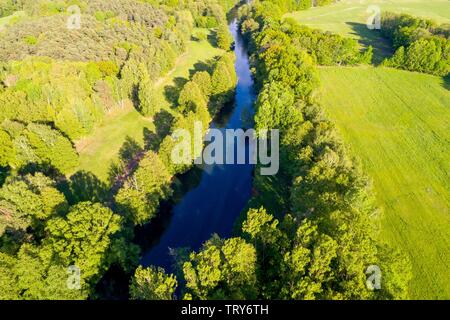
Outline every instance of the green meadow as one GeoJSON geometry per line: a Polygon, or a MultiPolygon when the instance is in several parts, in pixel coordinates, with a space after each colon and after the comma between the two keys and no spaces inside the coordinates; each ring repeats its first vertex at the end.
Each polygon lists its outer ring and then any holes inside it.
{"type": "Polygon", "coordinates": [[[363,47],[370,45],[374,46],[375,62],[380,62],[382,58],[391,54],[391,49],[388,42],[381,38],[379,31],[373,30],[369,30],[366,25],[368,20],[373,13],[367,11],[370,5],[374,5],[378,6],[382,12],[387,11],[399,13],[405,13],[421,17],[429,18],[439,23],[450,23],[450,2],[446,0],[357,0],[343,0],[343,1],[327,6],[312,8],[304,11],[300,11],[287,14],[284,18],[293,18],[302,24],[310,27],[332,32],[358,40],[363,47]]]}
{"type": "MultiPolygon", "coordinates": [[[[119,159],[119,150],[128,138],[132,139],[143,146],[144,129],[154,132],[156,127],[153,123],[153,119],[144,117],[129,104],[122,109],[116,110],[111,114],[105,117],[102,124],[94,129],[93,133],[79,141],[76,144],[80,157],[80,165],[74,172],[81,170],[88,171],[94,173],[97,177],[106,182],[108,179],[108,173],[112,164],[119,159]]],[[[182,55],[178,59],[174,68],[164,77],[155,82],[155,89],[160,94],[164,96],[167,88],[176,87],[178,81],[187,81],[190,76],[190,72],[194,70],[199,64],[204,63],[216,56],[223,54],[222,50],[212,46],[206,39],[201,41],[191,41],[188,46],[188,50],[182,55]]],[[[172,114],[176,112],[172,107],[171,103],[167,99],[166,104],[160,107],[172,114]]],[[[205,30],[198,29],[196,32],[210,33],[205,30]]]]}
{"type": "Polygon", "coordinates": [[[450,104],[450,83],[441,78],[428,75],[384,68],[364,67],[325,67],[320,69],[322,83],[320,99],[330,119],[334,121],[342,136],[350,148],[353,155],[360,159],[365,171],[372,179],[378,203],[383,212],[380,234],[381,239],[402,250],[410,256],[413,267],[413,280],[410,287],[411,297],[419,299],[450,299],[450,104]]]}

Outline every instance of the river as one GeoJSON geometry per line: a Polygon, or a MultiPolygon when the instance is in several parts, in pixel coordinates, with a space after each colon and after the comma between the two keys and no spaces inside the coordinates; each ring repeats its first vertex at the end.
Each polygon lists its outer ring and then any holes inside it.
{"type": "MultiPolygon", "coordinates": [[[[172,209],[169,220],[159,238],[143,255],[140,262],[143,266],[153,265],[163,267],[168,271],[172,271],[173,259],[170,253],[171,248],[188,248],[192,250],[198,250],[204,242],[210,238],[212,234],[217,234],[221,237],[230,237],[234,222],[246,205],[251,196],[253,164],[226,164],[224,165],[203,166],[200,181],[196,187],[186,193],[182,198],[172,209]]],[[[225,118],[219,118],[212,123],[210,127],[222,130],[231,129],[247,128],[252,125],[248,120],[252,118],[254,101],[256,96],[254,91],[248,56],[235,20],[229,26],[230,30],[235,41],[235,53],[236,57],[235,68],[238,78],[235,96],[234,106],[230,114],[225,118]]],[[[236,145],[236,148],[246,148],[246,144],[236,145]]]]}

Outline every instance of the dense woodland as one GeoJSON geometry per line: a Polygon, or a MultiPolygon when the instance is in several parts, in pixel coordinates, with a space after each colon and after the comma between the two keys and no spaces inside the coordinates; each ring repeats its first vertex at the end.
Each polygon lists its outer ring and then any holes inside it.
{"type": "MultiPolygon", "coordinates": [[[[265,0],[240,5],[238,12],[239,25],[250,55],[258,96],[256,105],[255,128],[280,128],[280,173],[274,177],[261,176],[255,171],[254,184],[255,194],[236,224],[235,236],[227,240],[214,236],[197,252],[180,251],[176,256],[174,275],[154,266],[137,266],[141,248],[133,242],[135,227],[148,223],[157,215],[160,203],[172,197],[174,176],[187,172],[193,165],[174,165],[169,158],[176,141],[169,133],[181,128],[193,132],[194,121],[201,121],[205,129],[223,106],[232,100],[237,80],[226,14],[236,3],[232,0],[164,0],[16,1],[2,0],[0,17],[22,9],[28,15],[15,21],[0,35],[0,187],[0,299],[92,299],[103,298],[95,288],[112,265],[131,275],[129,294],[132,299],[407,299],[410,276],[410,263],[404,255],[375,240],[380,211],[375,205],[370,181],[349,153],[317,101],[316,92],[320,85],[317,73],[317,65],[355,65],[372,63],[372,47],[361,52],[355,40],[305,27],[281,17],[288,11],[308,9],[313,2],[265,0]],[[214,29],[217,46],[228,52],[208,62],[205,70],[195,72],[181,88],[175,100],[176,113],[143,148],[129,143],[108,186],[86,171],[69,176],[65,174],[76,168],[79,160],[74,144],[76,140],[89,134],[104,118],[107,113],[131,103],[144,116],[152,118],[159,114],[161,102],[152,89],[158,79],[172,69],[193,34],[193,27],[214,29]],[[67,7],[75,3],[80,6],[86,27],[66,33],[67,7]],[[381,266],[384,286],[378,291],[367,290],[365,270],[371,265],[381,266]],[[77,265],[82,269],[80,290],[67,289],[67,267],[77,265]]],[[[411,17],[390,14],[383,17],[385,33],[397,51],[385,64],[395,67],[442,75],[448,74],[450,51],[447,27],[411,17]]],[[[332,0],[315,1],[316,5],[328,5],[332,0]]]]}

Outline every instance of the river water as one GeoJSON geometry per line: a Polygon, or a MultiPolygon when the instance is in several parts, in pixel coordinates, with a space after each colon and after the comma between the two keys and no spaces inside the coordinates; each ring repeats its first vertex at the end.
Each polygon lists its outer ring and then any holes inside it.
{"type": "MultiPolygon", "coordinates": [[[[171,248],[183,248],[187,247],[191,250],[196,250],[215,233],[222,237],[227,237],[231,235],[234,222],[246,205],[251,196],[253,164],[224,164],[224,165],[203,166],[199,184],[193,189],[186,193],[181,200],[172,209],[170,220],[156,243],[145,252],[140,262],[144,266],[152,265],[164,267],[168,271],[172,271],[173,259],[170,253],[171,248]]],[[[248,128],[251,123],[247,120],[252,118],[254,101],[256,96],[254,92],[248,57],[244,44],[239,34],[236,21],[232,21],[229,27],[235,41],[235,53],[236,57],[235,68],[238,78],[234,106],[230,114],[225,118],[219,118],[211,124],[211,128],[217,128],[221,130],[230,129],[248,128]]],[[[235,156],[237,148],[247,148],[246,144],[237,144],[235,148],[235,156]]]]}

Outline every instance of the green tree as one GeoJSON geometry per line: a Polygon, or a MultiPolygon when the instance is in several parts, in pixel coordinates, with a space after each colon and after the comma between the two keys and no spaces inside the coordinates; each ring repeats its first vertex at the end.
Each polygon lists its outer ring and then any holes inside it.
{"type": "Polygon", "coordinates": [[[180,111],[186,114],[191,111],[196,113],[198,109],[203,108],[203,109],[207,108],[207,97],[196,83],[192,81],[188,81],[183,87],[180,93],[178,101],[180,111]]]}
{"type": "Polygon", "coordinates": [[[217,29],[216,34],[217,43],[218,47],[224,50],[228,51],[232,48],[231,47],[233,40],[228,29],[227,29],[226,25],[222,25],[217,29]]]}
{"type": "Polygon", "coordinates": [[[212,89],[211,91],[212,97],[211,99],[214,105],[212,111],[213,115],[216,111],[217,113],[218,108],[222,106],[233,99],[235,87],[237,83],[237,78],[236,73],[234,67],[234,59],[227,54],[220,58],[217,62],[211,75],[212,89]]]}
{"type": "Polygon", "coordinates": [[[206,71],[201,71],[195,73],[192,79],[192,83],[193,81],[200,89],[203,93],[205,97],[209,97],[211,94],[212,87],[210,74],[206,71]]]}
{"type": "Polygon", "coordinates": [[[147,222],[156,214],[160,200],[166,199],[173,193],[170,186],[172,177],[159,157],[156,153],[149,151],[144,156],[139,163],[138,168],[134,174],[126,181],[124,185],[119,191],[115,198],[121,212],[125,214],[134,224],[143,224],[147,222]]]}
{"type": "Polygon", "coordinates": [[[56,217],[49,220],[46,227],[47,237],[44,242],[45,245],[50,247],[58,259],[65,265],[76,265],[81,271],[81,277],[87,281],[97,276],[108,267],[105,263],[105,256],[110,248],[111,244],[111,238],[121,229],[121,217],[114,213],[109,209],[97,203],[86,202],[82,202],[72,207],[65,218],[60,217],[56,217]]]}
{"type": "Polygon", "coordinates": [[[54,215],[62,214],[67,210],[68,206],[63,194],[57,190],[53,181],[40,173],[24,176],[13,176],[9,178],[0,190],[0,236],[8,228],[15,230],[24,230],[30,226],[37,228],[41,226],[43,221],[54,215]]]}
{"type": "Polygon", "coordinates": [[[148,79],[142,81],[139,85],[138,93],[139,99],[139,110],[143,115],[147,116],[152,117],[160,110],[163,105],[163,101],[164,99],[154,87],[150,80],[148,79]]]}
{"type": "Polygon", "coordinates": [[[80,279],[80,289],[68,287],[68,279],[69,275],[67,267],[56,263],[51,260],[51,253],[46,249],[41,248],[28,244],[24,244],[20,249],[16,258],[0,252],[0,283],[0,299],[19,299],[42,300],[78,300],[87,298],[87,291],[83,279],[80,279]]]}
{"type": "MultiPolygon", "coordinates": [[[[78,155],[69,140],[57,131],[48,126],[40,124],[30,123],[23,132],[23,136],[28,142],[34,153],[40,160],[40,162],[48,162],[61,171],[65,172],[77,166],[79,162],[78,155]]],[[[26,155],[22,155],[25,159],[29,156],[26,155]]]]}
{"type": "Polygon", "coordinates": [[[8,165],[14,164],[15,158],[15,151],[13,143],[8,133],[3,130],[0,129],[0,166],[10,166],[8,165]]]}
{"type": "Polygon", "coordinates": [[[130,295],[132,299],[143,300],[170,300],[174,299],[174,295],[177,285],[177,281],[174,275],[167,275],[163,269],[151,266],[147,268],[139,266],[136,270],[131,282],[130,289],[130,295]]]}
{"type": "Polygon", "coordinates": [[[194,299],[242,299],[246,297],[250,299],[256,297],[256,252],[252,245],[248,244],[242,239],[238,238],[234,238],[223,240],[216,236],[206,242],[198,253],[191,253],[188,261],[183,264],[183,271],[188,291],[194,299]]]}

